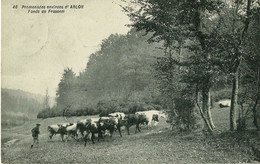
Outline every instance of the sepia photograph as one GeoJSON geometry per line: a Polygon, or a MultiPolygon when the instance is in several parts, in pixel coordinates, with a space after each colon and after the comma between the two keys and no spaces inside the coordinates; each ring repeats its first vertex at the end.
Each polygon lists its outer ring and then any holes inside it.
{"type": "Polygon", "coordinates": [[[28,164],[51,163],[55,164],[74,163],[112,163],[152,164],[165,163],[260,163],[260,0],[254,0],[11,0],[1,1],[1,149],[1,164],[28,164]]]}

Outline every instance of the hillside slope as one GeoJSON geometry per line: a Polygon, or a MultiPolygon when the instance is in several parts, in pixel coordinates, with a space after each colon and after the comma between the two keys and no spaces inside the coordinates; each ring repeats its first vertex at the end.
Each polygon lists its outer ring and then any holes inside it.
{"type": "MultiPolygon", "coordinates": [[[[2,88],[1,91],[1,108],[2,116],[1,114],[2,119],[1,123],[4,128],[7,126],[12,126],[21,124],[31,119],[36,118],[38,112],[44,108],[43,104],[44,98],[44,96],[39,94],[35,94],[27,92],[20,90],[15,90],[2,88]]],[[[49,98],[52,99],[54,98],[49,98]]]]}

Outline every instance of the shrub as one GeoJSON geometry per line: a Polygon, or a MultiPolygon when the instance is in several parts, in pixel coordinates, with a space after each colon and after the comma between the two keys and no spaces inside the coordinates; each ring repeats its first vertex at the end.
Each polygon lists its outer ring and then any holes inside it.
{"type": "Polygon", "coordinates": [[[231,89],[230,88],[226,88],[221,90],[213,92],[212,93],[212,100],[214,100],[216,102],[220,101],[218,100],[226,99],[230,99],[231,93],[231,89]]]}
{"type": "Polygon", "coordinates": [[[180,96],[175,98],[174,103],[175,101],[175,107],[177,114],[176,123],[175,123],[180,130],[190,130],[197,129],[199,124],[199,116],[197,112],[195,110],[195,103],[193,99],[192,99],[190,95],[182,95],[180,96]]]}
{"type": "Polygon", "coordinates": [[[163,109],[161,105],[153,104],[152,105],[155,110],[162,110],[163,109]]]}

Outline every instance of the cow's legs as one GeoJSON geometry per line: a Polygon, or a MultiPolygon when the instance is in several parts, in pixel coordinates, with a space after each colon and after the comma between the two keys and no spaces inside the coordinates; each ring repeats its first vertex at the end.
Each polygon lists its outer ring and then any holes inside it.
{"type": "Polygon", "coordinates": [[[83,139],[84,139],[84,145],[86,148],[88,134],[86,134],[83,139]]]}
{"type": "Polygon", "coordinates": [[[86,135],[82,134],[84,135],[83,137],[85,144],[84,142],[84,146],[86,146],[88,137],[90,133],[88,132],[86,132],[86,135]]]}
{"type": "Polygon", "coordinates": [[[69,137],[71,134],[70,132],[69,132],[65,140],[65,142],[67,142],[69,137]]]}
{"type": "Polygon", "coordinates": [[[160,123],[157,121],[156,121],[154,122],[154,126],[156,126],[160,123]]]}
{"type": "Polygon", "coordinates": [[[110,136],[112,139],[113,131],[114,133],[114,129],[111,129],[110,132],[110,136]]]}
{"type": "Polygon", "coordinates": [[[126,127],[128,135],[130,135],[129,128],[131,127],[127,126],[126,127]]]}
{"type": "Polygon", "coordinates": [[[141,132],[140,129],[139,124],[136,124],[136,128],[135,133],[137,133],[137,129],[140,133],[141,132]]]}
{"type": "Polygon", "coordinates": [[[78,141],[78,135],[76,131],[75,136],[76,141],[78,141]]]}
{"type": "Polygon", "coordinates": [[[50,139],[52,139],[52,138],[54,134],[55,133],[51,133],[49,136],[50,139]]]}
{"type": "Polygon", "coordinates": [[[93,131],[92,134],[91,138],[93,145],[95,142],[94,143],[95,133],[93,131]]]}
{"type": "Polygon", "coordinates": [[[152,122],[150,121],[145,123],[147,124],[147,129],[151,128],[151,126],[152,122]]]}
{"type": "Polygon", "coordinates": [[[117,128],[120,135],[121,138],[122,136],[121,131],[121,127],[119,125],[117,128]]]}
{"type": "Polygon", "coordinates": [[[99,133],[98,131],[98,137],[99,135],[98,140],[98,142],[100,138],[103,139],[103,134],[101,130],[99,133]]]}
{"type": "Polygon", "coordinates": [[[61,134],[61,138],[63,142],[64,140],[64,134],[61,134]]]}

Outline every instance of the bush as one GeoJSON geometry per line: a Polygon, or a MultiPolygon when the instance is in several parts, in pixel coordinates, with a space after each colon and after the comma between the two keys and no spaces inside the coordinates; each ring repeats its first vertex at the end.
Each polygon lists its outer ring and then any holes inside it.
{"type": "Polygon", "coordinates": [[[21,125],[28,121],[29,121],[29,116],[26,114],[18,112],[2,112],[2,119],[1,123],[2,127],[16,126],[21,125]]]}
{"type": "Polygon", "coordinates": [[[189,96],[185,95],[183,95],[178,97],[174,99],[175,104],[175,108],[177,113],[176,123],[175,123],[180,130],[193,130],[198,128],[199,122],[199,116],[197,112],[195,110],[195,103],[193,99],[189,96]]]}
{"type": "Polygon", "coordinates": [[[145,111],[146,109],[144,104],[135,103],[131,103],[129,106],[129,112],[127,113],[134,114],[136,112],[141,111],[145,111]]]}
{"type": "Polygon", "coordinates": [[[152,103],[152,107],[156,110],[162,110],[163,109],[161,105],[153,104],[152,103]]]}
{"type": "Polygon", "coordinates": [[[212,93],[212,100],[214,100],[216,102],[220,101],[218,100],[226,99],[230,99],[231,95],[231,89],[230,88],[226,88],[221,90],[213,92],[212,93]]]}
{"type": "MultiPolygon", "coordinates": [[[[90,106],[83,108],[66,110],[66,113],[64,113],[67,117],[75,116],[79,116],[94,115],[98,114],[101,116],[106,116],[111,113],[116,112],[122,112],[128,114],[132,114],[139,111],[156,110],[161,110],[162,106],[158,104],[154,104],[150,102],[149,103],[151,104],[149,104],[142,102],[136,101],[128,102],[130,101],[124,102],[123,102],[119,100],[99,100],[95,107],[91,106],[90,106]]],[[[63,115],[64,109],[60,109],[59,107],[55,106],[56,107],[45,109],[44,109],[38,113],[37,118],[43,118],[54,117],[63,116],[63,115]]]]}

